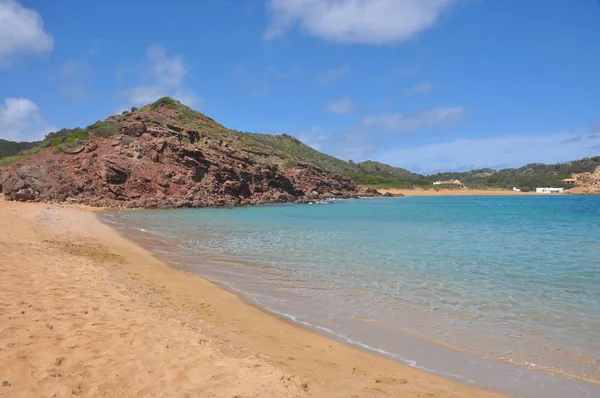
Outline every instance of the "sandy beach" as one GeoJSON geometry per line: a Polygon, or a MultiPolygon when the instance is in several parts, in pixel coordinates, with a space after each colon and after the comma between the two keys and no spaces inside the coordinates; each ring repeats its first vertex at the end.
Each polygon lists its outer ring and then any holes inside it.
{"type": "Polygon", "coordinates": [[[174,270],[97,220],[92,211],[75,207],[7,202],[0,200],[0,356],[0,379],[11,384],[0,388],[0,397],[11,397],[248,397],[499,397],[493,393],[474,389],[345,345],[286,322],[245,303],[235,295],[200,278],[174,270]]]}
{"type": "Polygon", "coordinates": [[[517,196],[540,195],[545,195],[534,192],[517,192],[510,190],[488,190],[466,189],[441,189],[437,190],[431,189],[377,189],[381,194],[389,193],[396,195],[415,196],[517,196]]]}

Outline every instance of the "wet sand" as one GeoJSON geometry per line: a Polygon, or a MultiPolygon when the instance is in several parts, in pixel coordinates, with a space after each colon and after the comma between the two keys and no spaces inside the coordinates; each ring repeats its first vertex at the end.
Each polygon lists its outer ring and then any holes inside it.
{"type": "Polygon", "coordinates": [[[541,194],[534,192],[517,192],[510,190],[488,190],[466,189],[438,189],[440,190],[431,189],[377,189],[381,194],[390,193],[396,195],[402,194],[406,196],[509,196],[519,196],[542,195],[549,195],[547,194],[541,194]]]}
{"type": "Polygon", "coordinates": [[[75,207],[7,202],[0,200],[0,380],[9,382],[10,386],[0,388],[1,397],[56,397],[75,396],[134,397],[403,397],[500,397],[495,394],[465,386],[375,355],[358,350],[296,326],[247,304],[235,295],[200,278],[174,270],[97,220],[93,212],[75,207]]]}

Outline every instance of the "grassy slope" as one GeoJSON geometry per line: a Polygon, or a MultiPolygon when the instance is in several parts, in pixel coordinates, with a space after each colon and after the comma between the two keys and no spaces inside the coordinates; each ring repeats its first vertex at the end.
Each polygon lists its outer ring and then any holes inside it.
{"type": "Polygon", "coordinates": [[[247,137],[263,146],[287,155],[289,161],[300,160],[312,163],[322,168],[348,177],[361,184],[388,187],[397,187],[408,188],[414,186],[429,186],[432,184],[419,175],[404,169],[394,167],[377,162],[369,161],[359,163],[347,162],[315,150],[295,138],[285,134],[281,135],[252,134],[245,133],[247,137]]]}
{"type": "Polygon", "coordinates": [[[154,112],[160,105],[178,111],[178,119],[188,127],[218,139],[222,139],[233,147],[259,152],[268,152],[271,156],[271,161],[283,167],[293,167],[299,162],[306,162],[314,164],[322,168],[351,178],[359,183],[367,185],[390,186],[408,188],[414,186],[428,186],[432,185],[421,176],[404,169],[396,168],[376,162],[370,161],[356,164],[344,161],[315,150],[293,137],[286,134],[278,135],[257,134],[237,131],[228,129],[217,123],[212,119],[180,103],[169,98],[162,98],[156,102],[141,108],[139,112],[154,112]]]}
{"type": "Polygon", "coordinates": [[[37,144],[36,143],[28,142],[18,142],[8,141],[0,138],[0,158],[8,157],[16,155],[22,151],[29,149],[37,144]]]}
{"type": "MultiPolygon", "coordinates": [[[[589,158],[557,165],[530,164],[517,169],[506,169],[498,171],[486,169],[457,173],[440,173],[429,176],[424,176],[374,161],[368,161],[357,163],[344,161],[318,151],[306,145],[294,137],[285,134],[275,135],[246,133],[228,129],[210,118],[170,98],[164,97],[153,103],[132,111],[144,114],[154,123],[161,123],[157,120],[153,120],[159,107],[165,107],[177,111],[177,117],[186,127],[223,141],[235,148],[243,148],[247,150],[269,154],[271,161],[283,167],[293,167],[299,162],[312,163],[322,168],[351,178],[357,182],[366,185],[403,188],[420,187],[429,188],[435,180],[459,179],[471,187],[511,189],[514,185],[528,191],[540,186],[563,186],[561,180],[579,172],[592,171],[600,164],[600,157],[589,158]]],[[[43,141],[28,143],[19,143],[0,140],[0,165],[16,161],[36,153],[43,147],[51,146],[64,152],[69,152],[81,145],[91,136],[97,135],[106,137],[116,134],[120,131],[120,124],[109,118],[105,121],[99,121],[85,128],[65,129],[47,135],[43,141]]]]}
{"type": "Polygon", "coordinates": [[[456,173],[440,173],[426,177],[429,181],[442,180],[446,180],[452,178],[456,178],[470,186],[489,187],[496,187],[506,189],[511,189],[516,186],[524,190],[535,190],[536,187],[544,187],[548,186],[559,187],[570,187],[562,183],[562,179],[566,178],[570,178],[573,173],[592,172],[600,165],[600,156],[590,158],[586,158],[569,162],[549,165],[539,163],[526,165],[520,168],[516,168],[504,169],[497,171],[489,169],[483,169],[466,172],[456,173]]]}

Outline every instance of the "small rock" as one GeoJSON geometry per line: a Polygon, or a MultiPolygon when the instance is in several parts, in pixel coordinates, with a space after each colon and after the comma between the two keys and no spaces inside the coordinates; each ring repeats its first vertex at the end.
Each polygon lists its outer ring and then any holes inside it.
{"type": "Polygon", "coordinates": [[[2,383],[2,387],[9,387],[10,385],[11,384],[7,381],[3,381],[2,383]]]}

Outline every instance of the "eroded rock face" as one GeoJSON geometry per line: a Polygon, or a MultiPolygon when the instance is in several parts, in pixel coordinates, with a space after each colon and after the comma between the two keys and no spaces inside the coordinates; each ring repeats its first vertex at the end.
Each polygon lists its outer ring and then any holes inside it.
{"type": "Polygon", "coordinates": [[[574,177],[577,181],[575,187],[569,190],[570,193],[579,194],[600,194],[600,167],[597,167],[594,173],[587,173],[575,174],[574,177]]]}
{"type": "Polygon", "coordinates": [[[111,158],[106,158],[102,160],[99,166],[99,174],[102,179],[107,183],[113,185],[117,185],[124,184],[127,180],[129,176],[129,172],[127,163],[120,158],[112,156],[111,158]]]}
{"type": "Polygon", "coordinates": [[[94,136],[76,153],[66,153],[48,148],[18,163],[5,166],[0,170],[1,176],[0,185],[6,199],[22,201],[67,202],[97,206],[154,208],[226,206],[308,201],[312,199],[332,197],[376,196],[377,192],[371,189],[362,189],[349,179],[326,171],[307,163],[299,163],[293,168],[283,168],[272,161],[271,154],[248,150],[241,146],[236,147],[179,123],[176,115],[158,112],[155,116],[132,114],[113,117],[122,127],[119,135],[106,138],[94,136]]]}
{"type": "Polygon", "coordinates": [[[13,173],[3,173],[2,186],[3,191],[9,192],[12,194],[8,198],[21,201],[35,201],[46,186],[46,168],[38,165],[27,165],[16,168],[13,173]]]}

